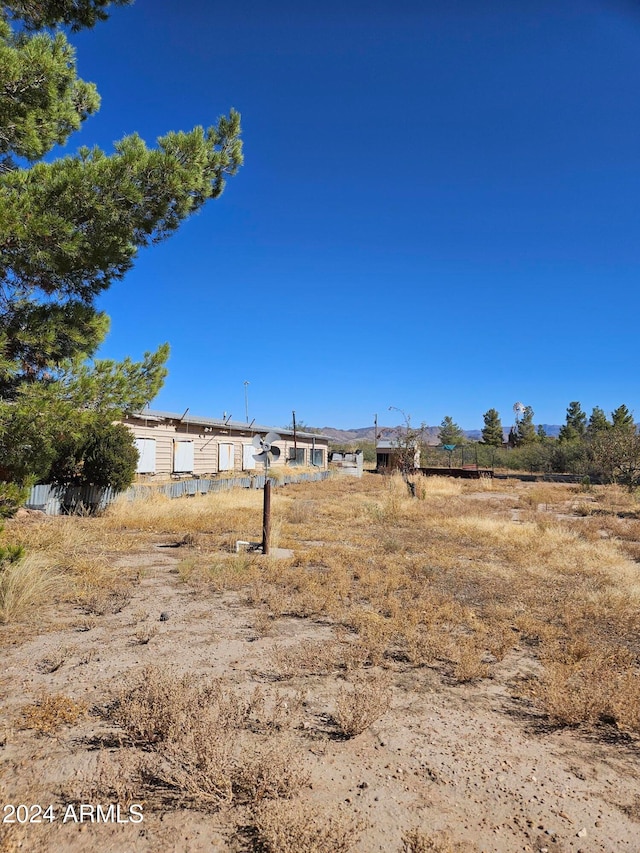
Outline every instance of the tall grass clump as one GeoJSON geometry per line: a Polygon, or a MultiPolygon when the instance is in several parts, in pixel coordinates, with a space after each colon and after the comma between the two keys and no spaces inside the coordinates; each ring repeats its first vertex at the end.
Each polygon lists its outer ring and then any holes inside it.
{"type": "Polygon", "coordinates": [[[6,623],[20,621],[33,616],[34,609],[53,603],[62,590],[62,576],[53,571],[42,556],[36,553],[14,561],[4,563],[0,568],[0,623],[6,623]]]}

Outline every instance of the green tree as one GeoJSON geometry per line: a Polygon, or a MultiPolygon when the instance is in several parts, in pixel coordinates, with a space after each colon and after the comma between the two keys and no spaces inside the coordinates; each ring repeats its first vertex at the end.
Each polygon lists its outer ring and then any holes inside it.
{"type": "Polygon", "coordinates": [[[128,5],[126,0],[11,0],[0,3],[0,477],[22,483],[45,472],[55,457],[55,448],[86,428],[92,412],[115,412],[147,403],[162,384],[167,346],[139,361],[82,363],[95,354],[108,329],[108,318],[94,306],[97,297],[130,270],[139,249],[169,237],[189,215],[222,193],[226,178],[236,173],[242,162],[239,114],[232,110],[207,129],[199,126],[189,132],[169,132],[150,149],[136,133],[117,142],[109,155],[97,148],[81,148],[77,153],[44,162],[42,158],[64,142],[100,106],[94,85],[78,79],[74,51],[60,25],[79,30],[106,18],[109,5],[128,5]]]}
{"type": "Polygon", "coordinates": [[[160,138],[156,148],[148,148],[136,134],[123,138],[109,157],[98,148],[85,148],[51,162],[37,162],[57,144],[62,144],[100,104],[95,87],[77,78],[74,51],[63,32],[13,32],[9,20],[21,17],[31,30],[62,23],[81,29],[104,17],[107,0],[55,0],[32,2],[5,2],[0,13],[0,153],[4,159],[0,183],[0,291],[2,302],[0,333],[4,360],[12,363],[13,370],[4,370],[4,396],[22,380],[32,380],[70,356],[90,357],[103,339],[107,321],[94,307],[94,299],[130,269],[138,249],[168,237],[186,217],[223,192],[226,176],[235,174],[242,161],[239,116],[234,110],[206,130],[200,126],[189,132],[172,132],[160,138]],[[33,165],[18,166],[24,159],[33,165]]]}
{"type": "Polygon", "coordinates": [[[504,440],[503,433],[503,429],[498,411],[493,407],[483,414],[484,422],[484,426],[482,430],[482,443],[497,447],[502,446],[504,440]]]}
{"type": "Polygon", "coordinates": [[[535,442],[538,438],[533,420],[534,415],[534,411],[531,406],[525,406],[522,417],[518,420],[516,430],[516,441],[517,447],[535,442]]]}
{"type": "Polygon", "coordinates": [[[596,433],[591,442],[590,448],[594,473],[609,482],[619,483],[635,489],[640,483],[640,436],[626,426],[613,426],[612,428],[596,433]]]}
{"type": "Polygon", "coordinates": [[[438,436],[439,443],[442,445],[457,445],[463,443],[465,436],[460,426],[449,416],[445,416],[440,426],[438,436]]]}
{"type": "Polygon", "coordinates": [[[569,404],[566,413],[566,423],[561,427],[558,438],[560,442],[566,442],[578,440],[583,438],[586,432],[587,424],[587,418],[578,401],[574,401],[569,404]]]}
{"type": "Polygon", "coordinates": [[[636,429],[632,412],[631,413],[624,403],[611,413],[613,429],[621,430],[626,432],[635,433],[636,429]]]}
{"type": "Polygon", "coordinates": [[[66,485],[90,485],[113,488],[118,491],[126,489],[134,481],[138,455],[133,434],[125,425],[97,419],[82,436],[70,437],[60,445],[58,455],[51,468],[48,479],[53,482],[66,485]]]}
{"type": "Polygon", "coordinates": [[[606,430],[610,428],[611,424],[608,420],[604,411],[601,407],[596,406],[592,410],[587,426],[587,435],[591,436],[598,432],[606,430]]]}

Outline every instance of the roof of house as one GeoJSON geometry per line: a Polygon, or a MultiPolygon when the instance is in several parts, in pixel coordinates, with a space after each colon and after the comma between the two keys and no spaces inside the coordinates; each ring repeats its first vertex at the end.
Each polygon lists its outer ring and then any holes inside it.
{"type": "MultiPolygon", "coordinates": [[[[193,424],[200,424],[204,426],[216,427],[222,430],[232,430],[241,432],[262,433],[273,431],[284,437],[294,435],[293,429],[256,424],[253,420],[250,424],[243,422],[236,422],[229,420],[209,418],[191,414],[189,410],[182,414],[155,410],[146,409],[139,412],[130,413],[128,417],[162,421],[176,421],[193,424]]],[[[330,437],[319,433],[312,433],[296,429],[295,435],[302,438],[319,439],[330,441],[330,437]]]]}

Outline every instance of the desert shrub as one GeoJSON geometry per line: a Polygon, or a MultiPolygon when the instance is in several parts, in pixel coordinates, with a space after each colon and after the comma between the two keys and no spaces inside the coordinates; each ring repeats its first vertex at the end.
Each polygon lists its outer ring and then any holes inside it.
{"type": "Polygon", "coordinates": [[[354,675],[350,687],[344,686],[339,689],[336,703],[337,709],[335,720],[341,733],[346,737],[353,737],[363,732],[384,714],[389,709],[391,702],[391,691],[389,679],[383,674],[378,673],[370,675],[354,675]]]}
{"type": "Polygon", "coordinates": [[[253,820],[258,841],[265,853],[332,853],[348,853],[354,848],[363,827],[361,823],[335,810],[323,811],[317,808],[297,802],[277,801],[261,807],[255,812],[253,820]]]}
{"type": "Polygon", "coordinates": [[[86,713],[87,707],[85,703],[77,701],[63,694],[44,694],[35,702],[22,708],[22,727],[34,730],[39,734],[53,735],[61,726],[73,724],[86,713]]]}

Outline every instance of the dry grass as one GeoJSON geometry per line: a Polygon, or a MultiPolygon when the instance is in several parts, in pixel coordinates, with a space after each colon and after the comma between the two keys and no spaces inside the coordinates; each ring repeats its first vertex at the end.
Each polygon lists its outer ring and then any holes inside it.
{"type": "Polygon", "coordinates": [[[356,844],[363,828],[362,823],[335,810],[328,811],[299,803],[276,801],[256,811],[253,820],[258,844],[265,853],[332,853],[349,853],[356,844]]]}
{"type": "Polygon", "coordinates": [[[64,725],[73,725],[88,711],[86,703],[79,702],[63,694],[44,694],[35,702],[22,708],[20,724],[22,728],[30,729],[41,735],[52,735],[64,725]]]}
{"type": "MultiPolygon", "coordinates": [[[[414,477],[415,499],[401,478],[369,475],[360,480],[337,479],[275,491],[272,505],[282,544],[295,550],[293,559],[275,560],[234,552],[235,541],[260,539],[262,497],[259,491],[237,491],[172,501],[163,497],[115,505],[103,518],[50,519],[27,525],[7,525],[11,540],[25,544],[29,556],[0,577],[0,620],[26,618],[59,595],[82,606],[88,616],[77,628],[91,630],[105,616],[127,608],[136,575],[122,575],[113,556],[152,542],[185,542],[179,578],[194,594],[235,592],[239,605],[254,608],[246,620],[254,631],[258,687],[155,667],[129,680],[104,715],[119,728],[123,746],[112,755],[103,755],[83,790],[88,798],[117,797],[208,809],[239,805],[251,813],[257,840],[264,850],[346,851],[355,845],[359,829],[334,810],[330,818],[305,805],[299,793],[309,779],[309,743],[328,736],[318,722],[333,713],[333,736],[356,737],[383,717],[403,684],[426,676],[452,687],[501,676],[500,663],[515,650],[533,672],[521,692],[528,709],[561,726],[589,726],[592,734],[611,726],[637,735],[640,731],[640,503],[625,490],[596,487],[583,494],[563,485],[466,482],[444,478],[414,477]],[[320,622],[308,628],[316,639],[291,639],[292,617],[320,622]],[[304,697],[293,678],[300,680],[318,712],[309,720],[304,697]]],[[[24,721],[37,732],[49,733],[80,718],[85,709],[59,694],[25,708],[24,721]]],[[[412,829],[402,837],[405,853],[460,850],[449,837],[412,829]]],[[[155,629],[145,616],[130,615],[130,642],[150,643],[155,629]]],[[[53,672],[66,662],[63,649],[41,662],[41,672],[53,672]]]]}
{"type": "Polygon", "coordinates": [[[8,565],[0,571],[0,624],[32,618],[34,610],[54,603],[63,591],[63,576],[52,569],[45,557],[37,553],[28,554],[24,559],[8,565]]]}

